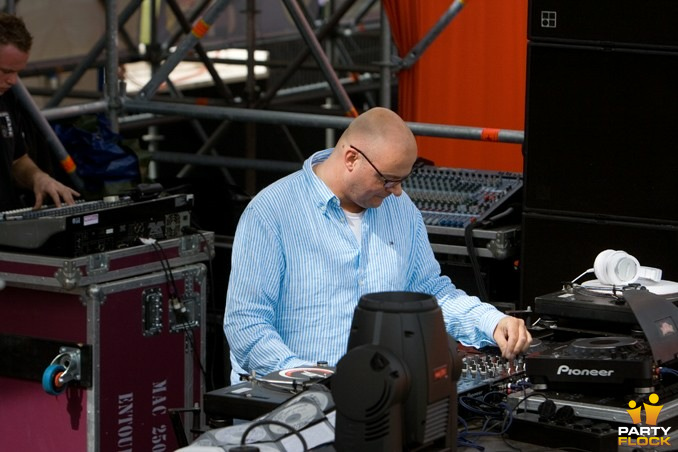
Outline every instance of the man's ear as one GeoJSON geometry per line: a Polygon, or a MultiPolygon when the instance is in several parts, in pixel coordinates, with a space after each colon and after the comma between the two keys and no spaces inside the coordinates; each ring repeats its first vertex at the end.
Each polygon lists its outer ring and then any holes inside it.
{"type": "Polygon", "coordinates": [[[344,163],[346,167],[349,171],[352,171],[358,158],[358,153],[349,146],[346,146],[343,151],[343,155],[344,163]]]}

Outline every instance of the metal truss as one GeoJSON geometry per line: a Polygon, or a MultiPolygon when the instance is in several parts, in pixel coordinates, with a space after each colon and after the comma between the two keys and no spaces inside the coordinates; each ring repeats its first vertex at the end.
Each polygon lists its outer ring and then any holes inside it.
{"type": "MultiPolygon", "coordinates": [[[[298,0],[280,0],[284,5],[305,45],[300,47],[296,56],[288,61],[278,77],[268,80],[266,92],[257,93],[254,66],[267,63],[253,60],[258,43],[254,30],[254,18],[257,13],[256,0],[247,0],[245,12],[247,20],[246,46],[248,50],[245,102],[237,101],[214,67],[215,61],[209,57],[201,40],[231,0],[203,0],[185,14],[175,0],[163,0],[176,19],[180,29],[164,43],[157,43],[155,33],[149,51],[142,56],[123,27],[141,5],[143,0],[131,0],[119,11],[116,0],[101,0],[106,16],[106,29],[87,54],[75,61],[60,63],[70,71],[68,76],[54,92],[39,92],[50,97],[44,109],[33,114],[51,121],[89,113],[106,112],[116,128],[121,124],[167,116],[187,118],[204,143],[195,154],[173,158],[166,153],[156,152],[150,157],[159,161],[180,161],[188,165],[211,165],[220,167],[227,181],[233,181],[226,167],[250,168],[260,170],[287,171],[300,165],[277,161],[257,161],[255,151],[248,152],[246,158],[223,157],[214,147],[214,143],[235,122],[249,124],[272,124],[285,129],[289,126],[297,126],[343,130],[358,112],[347,91],[348,87],[361,89],[361,75],[342,79],[337,75],[338,59],[327,55],[336,51],[350,64],[350,51],[340,45],[322,44],[337,37],[339,24],[351,8],[359,10],[342,34],[350,34],[359,29],[362,18],[376,0],[367,1],[351,0],[338,1],[331,14],[314,27],[304,4],[298,0]],[[284,98],[286,82],[299,70],[308,66],[306,62],[310,55],[325,81],[311,86],[295,88],[296,93],[320,88],[339,106],[340,114],[333,115],[270,110],[271,106],[284,98]],[[76,86],[86,71],[94,67],[104,68],[106,81],[117,80],[121,61],[149,60],[153,66],[153,74],[145,86],[133,96],[128,96],[123,83],[106,83],[104,97],[93,95],[91,101],[76,105],[60,106],[67,97],[74,96],[76,86]],[[186,97],[169,81],[169,75],[181,61],[195,57],[204,64],[212,79],[216,95],[208,105],[186,97]],[[201,126],[200,119],[221,120],[220,124],[210,136],[201,126]],[[170,97],[156,95],[161,84],[169,87],[170,97]],[[160,49],[174,47],[171,53],[164,54],[160,49]],[[117,44],[121,36],[124,46],[117,44]]],[[[390,107],[391,80],[398,71],[412,66],[430,44],[460,11],[464,1],[454,0],[451,6],[425,37],[402,58],[393,56],[388,20],[382,10],[379,29],[381,61],[370,70],[370,81],[378,81],[379,101],[372,100],[372,104],[390,107]]],[[[431,136],[455,139],[494,141],[521,144],[524,136],[522,131],[434,124],[408,123],[415,135],[431,136]]],[[[29,65],[27,73],[37,74],[50,68],[29,65]]],[[[5,8],[11,11],[14,2],[8,2],[5,8]]],[[[375,90],[374,82],[363,89],[375,90]]],[[[156,2],[151,0],[153,15],[156,2]]],[[[256,140],[252,133],[247,140],[256,140]]],[[[179,174],[187,172],[187,165],[179,174]]]]}

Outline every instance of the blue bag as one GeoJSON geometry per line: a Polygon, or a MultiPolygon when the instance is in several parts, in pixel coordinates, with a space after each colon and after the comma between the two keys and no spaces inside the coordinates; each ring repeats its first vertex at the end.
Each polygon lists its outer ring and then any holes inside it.
{"type": "Polygon", "coordinates": [[[87,192],[98,195],[109,194],[117,194],[137,185],[141,179],[138,156],[131,148],[124,143],[121,136],[112,130],[110,121],[106,115],[98,114],[94,116],[88,115],[71,124],[55,124],[53,127],[60,140],[75,162],[77,167],[76,172],[83,181],[87,192]]]}

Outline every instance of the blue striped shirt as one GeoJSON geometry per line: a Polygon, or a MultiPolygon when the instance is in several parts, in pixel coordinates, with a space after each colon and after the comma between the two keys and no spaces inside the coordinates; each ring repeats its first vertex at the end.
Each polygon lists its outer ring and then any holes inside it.
{"type": "Polygon", "coordinates": [[[230,349],[234,372],[252,372],[262,376],[279,369],[315,365],[321,359],[333,367],[345,352],[355,307],[363,294],[386,291],[411,291],[434,295],[440,303],[448,334],[466,345],[481,346],[493,344],[492,333],[503,313],[456,288],[447,276],[440,276],[440,267],[432,251],[420,212],[406,194],[387,197],[379,207],[367,209],[362,218],[360,244],[350,229],[339,200],[313,172],[312,166],[327,158],[332,150],[325,150],[315,154],[305,161],[302,169],[279,180],[262,190],[248,205],[239,221],[232,250],[232,265],[227,294],[224,329],[230,349]]]}

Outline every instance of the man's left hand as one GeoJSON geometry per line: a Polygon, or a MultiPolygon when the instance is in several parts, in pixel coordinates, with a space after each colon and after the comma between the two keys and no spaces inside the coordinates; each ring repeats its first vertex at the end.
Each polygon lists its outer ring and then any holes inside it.
{"type": "Polygon", "coordinates": [[[34,209],[38,209],[42,206],[46,196],[49,196],[56,206],[59,207],[64,203],[70,205],[76,203],[74,198],[80,196],[78,192],[64,185],[43,172],[39,172],[34,176],[33,185],[33,189],[35,196],[35,201],[34,209]]]}

